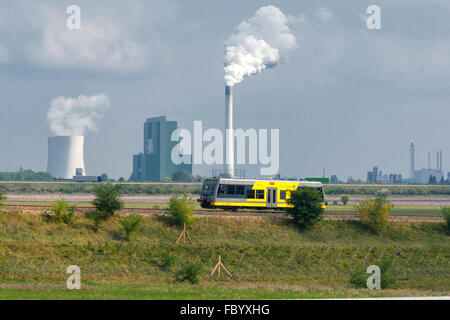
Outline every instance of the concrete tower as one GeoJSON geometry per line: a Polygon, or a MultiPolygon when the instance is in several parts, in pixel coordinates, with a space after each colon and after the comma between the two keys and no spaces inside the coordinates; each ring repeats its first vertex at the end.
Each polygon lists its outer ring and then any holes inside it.
{"type": "Polygon", "coordinates": [[[81,173],[81,175],[85,176],[84,154],[84,136],[57,136],[48,138],[48,161],[47,172],[51,174],[55,178],[72,179],[77,173],[81,173]]]}
{"type": "Polygon", "coordinates": [[[226,156],[225,163],[225,172],[229,174],[232,178],[234,175],[234,150],[233,127],[233,108],[232,87],[227,85],[225,88],[225,131],[226,148],[225,152],[226,156]]]}
{"type": "Polygon", "coordinates": [[[409,178],[411,182],[414,182],[415,163],[415,151],[414,140],[411,140],[410,147],[410,163],[409,174],[409,178]]]}

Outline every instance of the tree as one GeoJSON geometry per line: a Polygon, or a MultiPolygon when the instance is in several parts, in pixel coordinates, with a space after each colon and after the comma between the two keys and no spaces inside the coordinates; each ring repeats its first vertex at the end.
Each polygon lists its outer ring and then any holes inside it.
{"type": "Polygon", "coordinates": [[[106,173],[102,173],[101,176],[101,181],[107,182],[108,180],[109,179],[107,174],[106,173]]]}
{"type": "Polygon", "coordinates": [[[341,202],[345,205],[348,203],[350,199],[349,196],[345,195],[341,197],[341,202]]]}
{"type": "Polygon", "coordinates": [[[191,173],[185,170],[180,170],[173,173],[171,180],[177,182],[189,182],[193,181],[193,177],[191,173]]]}
{"type": "Polygon", "coordinates": [[[122,227],[126,239],[129,240],[131,235],[135,232],[142,221],[142,217],[135,213],[130,215],[129,215],[119,221],[122,227]]]}
{"type": "Polygon", "coordinates": [[[120,184],[104,183],[100,183],[94,188],[95,198],[93,202],[94,207],[99,211],[104,213],[105,218],[107,219],[113,216],[115,212],[123,208],[124,202],[120,198],[120,192],[121,186],[120,184]]]}
{"type": "Polygon", "coordinates": [[[383,231],[386,227],[390,216],[390,211],[393,206],[390,202],[388,202],[385,196],[378,196],[374,199],[368,198],[364,201],[360,201],[356,207],[356,209],[360,217],[362,224],[366,226],[370,230],[375,233],[379,233],[383,231]]]}
{"type": "Polygon", "coordinates": [[[121,176],[118,180],[118,182],[125,182],[125,179],[122,177],[121,176]]]}
{"type": "Polygon", "coordinates": [[[93,204],[96,210],[87,213],[86,216],[90,218],[94,221],[94,230],[98,231],[100,224],[108,219],[113,216],[115,212],[123,208],[124,204],[122,200],[120,200],[120,191],[121,185],[117,184],[115,185],[109,182],[110,183],[100,183],[94,188],[95,198],[93,201],[93,204]]]}
{"type": "Polygon", "coordinates": [[[429,179],[428,184],[436,184],[437,180],[435,176],[430,175],[429,179]]]}
{"type": "Polygon", "coordinates": [[[294,224],[302,230],[309,229],[316,223],[322,219],[323,214],[324,210],[323,205],[323,200],[320,193],[313,188],[302,187],[294,191],[292,191],[288,200],[289,204],[294,206],[287,209],[287,214],[293,218],[294,224]]]}
{"type": "Polygon", "coordinates": [[[177,195],[172,196],[169,202],[169,213],[174,219],[176,224],[180,226],[187,225],[191,225],[193,221],[193,209],[195,208],[195,204],[193,200],[188,198],[186,194],[182,198],[177,195]]]}
{"type": "Polygon", "coordinates": [[[228,173],[222,173],[218,176],[221,178],[231,178],[231,175],[228,173]]]}
{"type": "Polygon", "coordinates": [[[7,198],[5,192],[4,192],[0,190],[0,207],[4,206],[4,200],[5,202],[7,198]]]}

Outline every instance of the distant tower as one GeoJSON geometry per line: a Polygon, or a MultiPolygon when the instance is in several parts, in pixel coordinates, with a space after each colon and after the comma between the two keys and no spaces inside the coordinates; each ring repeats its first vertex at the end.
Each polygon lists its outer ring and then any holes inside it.
{"type": "Polygon", "coordinates": [[[414,182],[415,161],[415,151],[414,140],[411,140],[410,149],[410,164],[409,179],[412,181],[410,182],[414,182]]]}

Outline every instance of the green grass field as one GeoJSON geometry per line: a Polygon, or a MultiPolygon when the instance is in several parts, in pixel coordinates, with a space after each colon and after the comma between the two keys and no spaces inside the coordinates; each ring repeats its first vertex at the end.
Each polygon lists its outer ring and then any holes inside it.
{"type": "Polygon", "coordinates": [[[19,211],[0,212],[0,299],[113,299],[224,299],[313,298],[386,296],[450,295],[450,272],[448,264],[450,256],[450,240],[442,223],[423,223],[393,222],[382,235],[369,234],[357,221],[322,221],[309,231],[299,233],[285,218],[227,217],[213,217],[197,218],[190,232],[194,245],[173,245],[181,229],[173,225],[168,217],[146,217],[131,241],[124,240],[117,217],[104,224],[98,233],[93,231],[92,222],[80,214],[75,224],[66,229],[64,225],[44,221],[42,214],[24,214],[19,211]],[[368,265],[382,263],[389,260],[393,265],[387,273],[392,280],[384,290],[374,291],[355,287],[350,279],[369,276],[364,273],[368,265]],[[175,282],[174,273],[185,263],[202,263],[201,283],[196,285],[175,282]],[[82,277],[82,290],[74,292],[65,288],[67,266],[80,265],[82,277]],[[220,254],[234,279],[209,277],[220,254]]]}

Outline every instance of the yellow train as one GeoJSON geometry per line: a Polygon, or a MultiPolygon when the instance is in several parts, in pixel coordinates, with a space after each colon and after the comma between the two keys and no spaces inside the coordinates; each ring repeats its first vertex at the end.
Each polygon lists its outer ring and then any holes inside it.
{"type": "Polygon", "coordinates": [[[265,180],[236,179],[220,178],[211,178],[204,180],[200,197],[198,200],[202,208],[223,208],[227,209],[254,208],[260,209],[264,208],[281,209],[291,207],[287,200],[290,198],[290,191],[296,190],[302,187],[311,187],[321,194],[323,200],[324,194],[323,187],[321,182],[302,181],[287,181],[265,180]]]}

